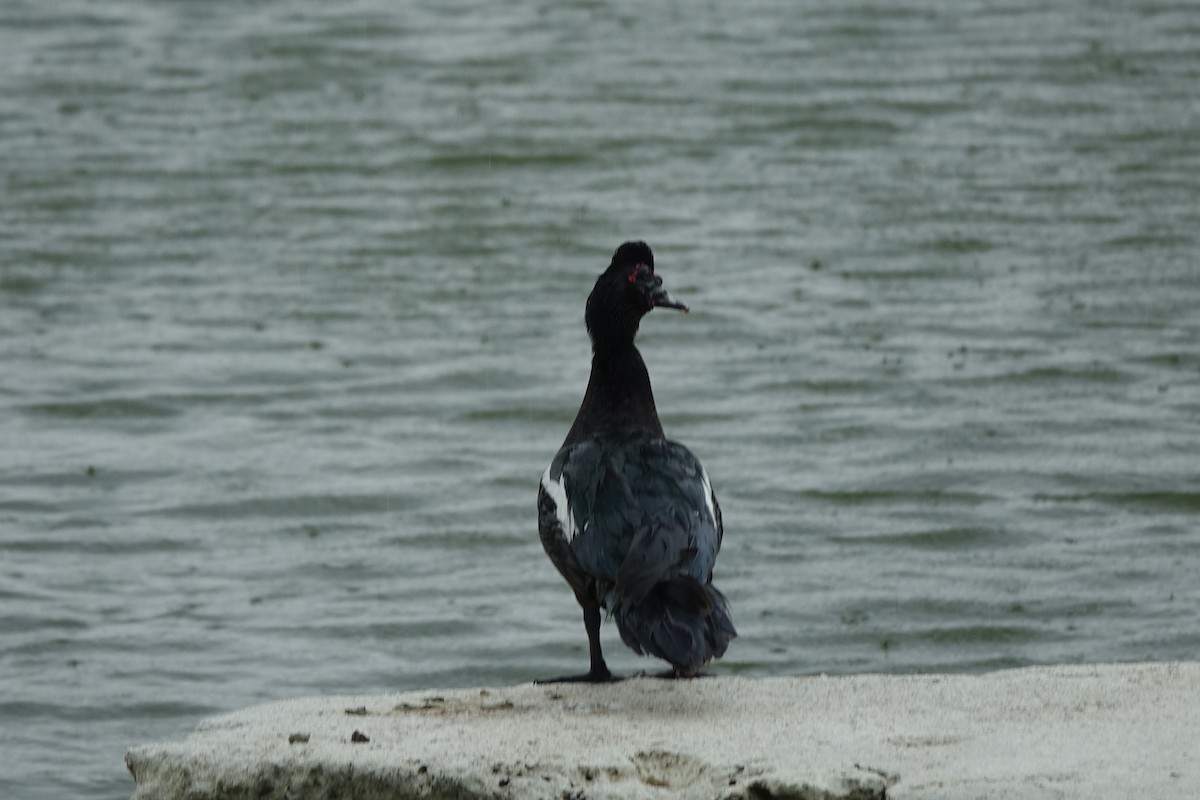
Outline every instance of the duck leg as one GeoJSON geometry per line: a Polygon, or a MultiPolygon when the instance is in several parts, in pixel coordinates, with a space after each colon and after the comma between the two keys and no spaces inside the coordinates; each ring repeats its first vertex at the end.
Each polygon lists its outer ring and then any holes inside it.
{"type": "Polygon", "coordinates": [[[601,651],[600,636],[601,617],[599,604],[593,600],[581,598],[577,596],[583,609],[584,622],[589,642],[590,671],[582,675],[564,676],[534,681],[538,684],[578,682],[603,683],[619,681],[621,678],[614,676],[609,670],[605,662],[601,651]]]}

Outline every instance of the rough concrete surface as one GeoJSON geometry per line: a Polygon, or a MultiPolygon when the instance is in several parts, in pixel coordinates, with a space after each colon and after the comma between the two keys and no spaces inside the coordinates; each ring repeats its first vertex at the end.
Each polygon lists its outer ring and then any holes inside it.
{"type": "Polygon", "coordinates": [[[666,798],[825,799],[1112,798],[1200,796],[1200,663],[1168,663],[1029,668],[981,675],[845,676],[750,679],[730,677],[675,681],[644,678],[608,685],[559,685],[420,692],[382,696],[300,699],[256,707],[203,721],[187,741],[134,747],[125,758],[137,784],[134,800],[368,798],[666,798]]]}

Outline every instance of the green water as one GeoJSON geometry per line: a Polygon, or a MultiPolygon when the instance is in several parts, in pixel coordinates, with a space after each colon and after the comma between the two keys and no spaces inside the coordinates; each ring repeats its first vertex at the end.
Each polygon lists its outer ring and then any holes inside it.
{"type": "MultiPolygon", "coordinates": [[[[1200,651],[1200,262],[1200,12],[1186,4],[904,2],[447,3],[9,2],[0,6],[0,674],[0,796],[117,799],[133,790],[120,760],[128,745],[185,735],[202,716],[285,696],[521,682],[584,668],[587,648],[577,606],[538,544],[534,502],[538,478],[569,426],[588,376],[583,299],[621,240],[646,238],[667,285],[694,313],[648,317],[640,338],[667,431],[702,457],[723,505],[727,536],[716,571],[741,635],[714,673],[977,671],[1028,664],[1196,658],[1200,651]]],[[[625,651],[608,625],[604,644],[614,670],[654,668],[625,651]]]]}

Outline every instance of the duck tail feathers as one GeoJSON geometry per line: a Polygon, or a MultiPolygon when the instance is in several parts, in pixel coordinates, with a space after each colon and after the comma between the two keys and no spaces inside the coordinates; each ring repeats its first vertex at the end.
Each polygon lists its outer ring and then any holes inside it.
{"type": "Polygon", "coordinates": [[[640,655],[651,655],[669,662],[682,675],[692,675],[714,658],[720,658],[736,634],[724,596],[710,584],[705,584],[689,576],[679,576],[657,584],[637,603],[616,599],[611,607],[622,641],[640,655]]]}

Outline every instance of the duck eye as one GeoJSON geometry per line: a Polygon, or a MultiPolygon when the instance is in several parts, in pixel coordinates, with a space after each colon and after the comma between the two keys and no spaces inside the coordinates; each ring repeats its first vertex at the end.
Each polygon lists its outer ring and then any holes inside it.
{"type": "Polygon", "coordinates": [[[649,272],[649,268],[644,263],[636,263],[633,267],[626,279],[628,283],[633,284],[640,278],[643,273],[649,272]]]}

